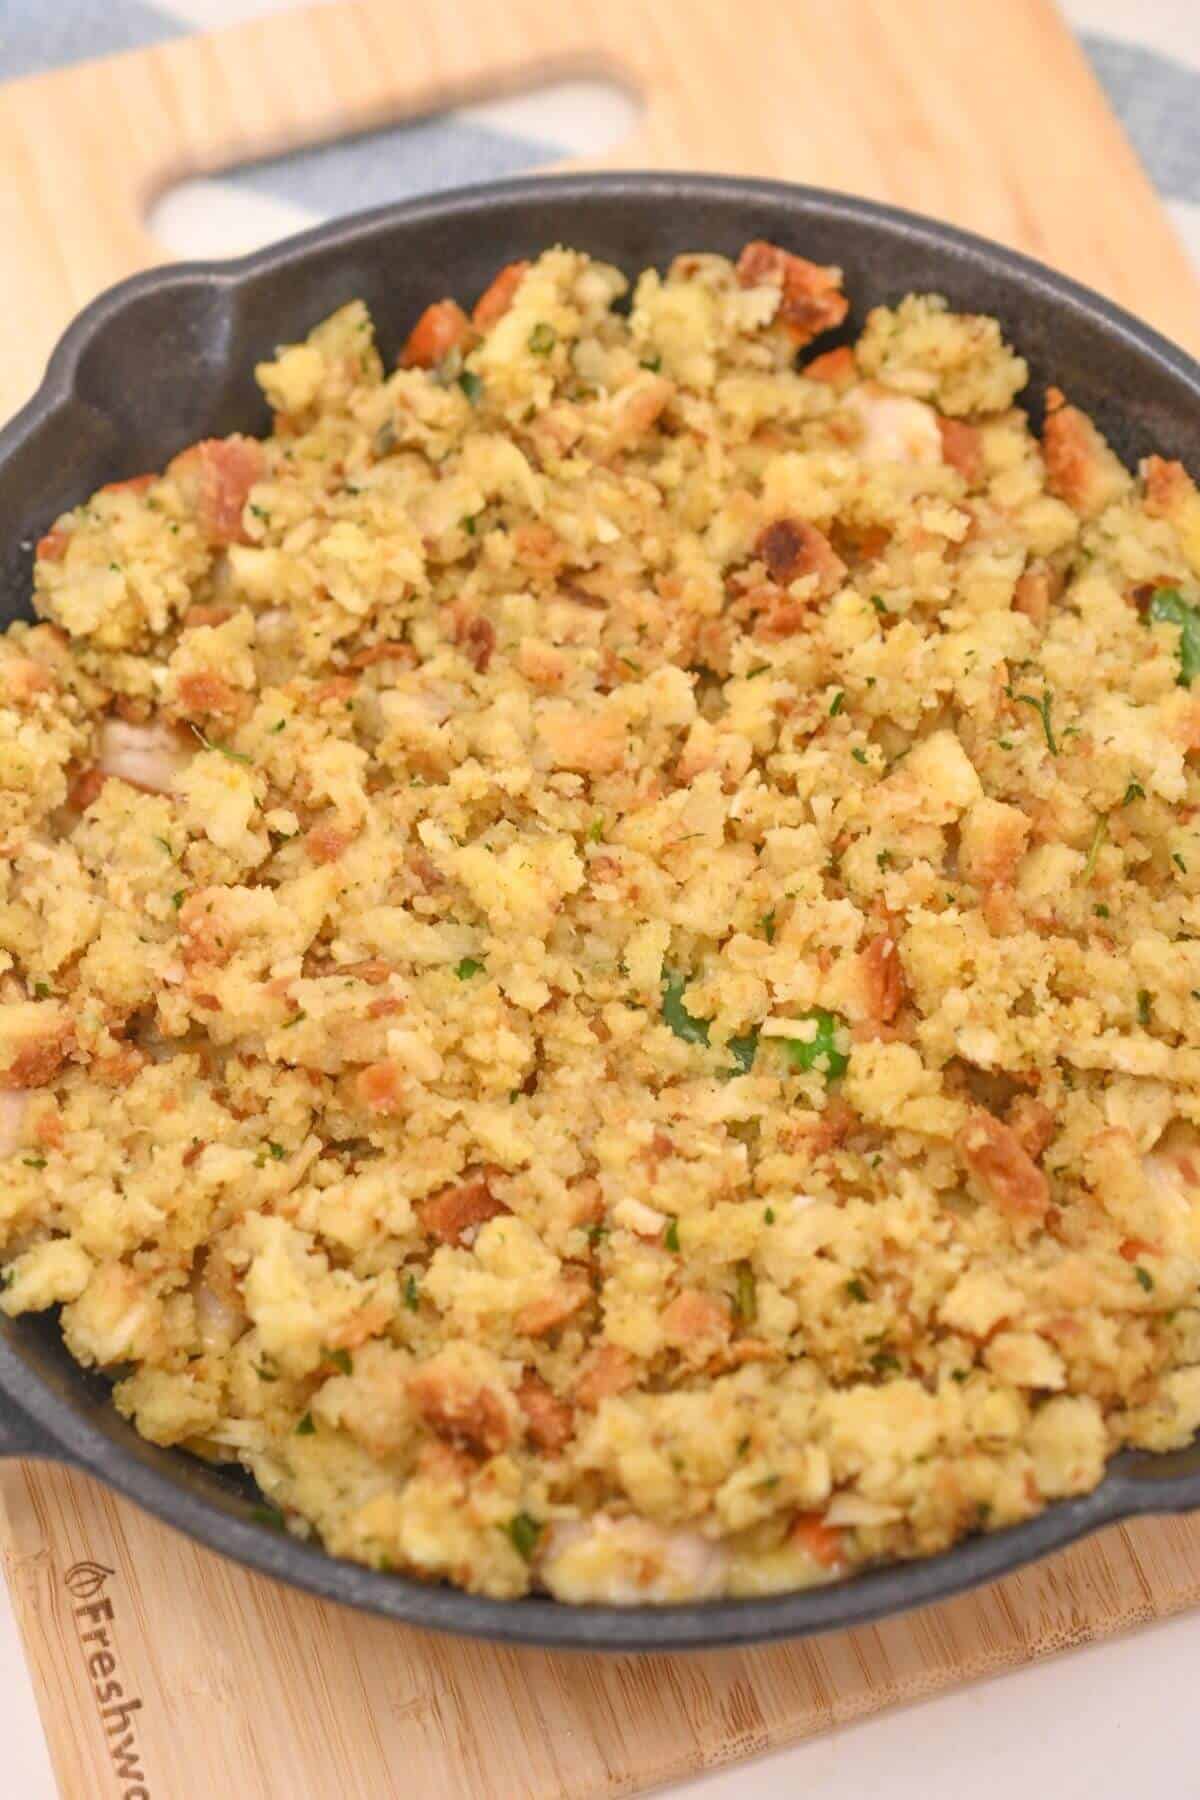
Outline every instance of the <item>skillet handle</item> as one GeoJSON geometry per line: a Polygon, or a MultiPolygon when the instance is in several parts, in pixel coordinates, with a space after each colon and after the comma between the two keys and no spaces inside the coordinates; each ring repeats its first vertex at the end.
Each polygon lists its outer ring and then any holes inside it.
{"type": "Polygon", "coordinates": [[[0,1460],[11,1458],[30,1458],[42,1460],[65,1460],[63,1450],[4,1393],[0,1391],[0,1460]]]}

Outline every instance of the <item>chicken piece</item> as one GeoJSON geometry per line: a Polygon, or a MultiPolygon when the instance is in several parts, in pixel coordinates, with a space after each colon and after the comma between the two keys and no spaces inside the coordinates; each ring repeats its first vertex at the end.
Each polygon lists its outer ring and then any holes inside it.
{"type": "Polygon", "coordinates": [[[729,1560],[725,1548],[688,1529],[666,1529],[645,1519],[598,1514],[588,1520],[556,1520],[546,1532],[539,1559],[540,1580],[556,1598],[573,1603],[593,1602],[614,1605],[634,1605],[713,1598],[725,1589],[729,1560]]]}
{"type": "Polygon", "coordinates": [[[933,466],[944,461],[943,441],[936,412],[927,403],[889,390],[873,382],[867,382],[848,393],[842,405],[859,423],[861,430],[855,450],[868,463],[891,463],[933,466]]]}
{"type": "Polygon", "coordinates": [[[98,737],[96,771],[102,784],[104,778],[115,777],[144,792],[170,794],[174,792],[179,777],[190,763],[196,744],[164,721],[133,725],[117,718],[107,718],[101,725],[98,737]]]}

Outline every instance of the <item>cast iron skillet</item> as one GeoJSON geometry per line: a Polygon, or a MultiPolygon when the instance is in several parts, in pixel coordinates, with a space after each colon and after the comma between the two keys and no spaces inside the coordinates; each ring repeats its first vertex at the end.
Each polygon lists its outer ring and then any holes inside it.
{"type": "MultiPolygon", "coordinates": [[[[1040,265],[960,231],[875,204],[798,186],[686,175],[644,174],[509,181],[395,206],[332,224],[233,263],[176,265],[137,276],[98,298],[65,333],[37,395],[0,435],[0,623],[28,612],[31,543],[56,515],[104,482],[156,468],[193,439],[268,425],[251,373],[255,362],[354,295],[367,299],[389,365],[423,305],[446,294],[475,297],[502,263],[568,242],[633,272],[687,250],[737,251],[760,236],[844,268],[854,311],[844,336],[856,333],[867,308],[915,289],[942,291],[956,308],[992,313],[1031,363],[1033,403],[1051,380],[1092,413],[1127,462],[1155,450],[1200,469],[1200,366],[1132,317],[1040,265]]],[[[146,1444],[112,1409],[105,1380],[78,1367],[63,1348],[54,1316],[29,1316],[0,1327],[0,1454],[59,1459],[90,1472],[195,1539],[297,1587],[418,1625],[514,1642],[638,1651],[760,1641],[862,1623],[990,1580],[1116,1519],[1200,1507],[1200,1443],[1172,1455],[1122,1454],[1095,1493],[1054,1505],[1031,1522],[970,1541],[930,1560],[883,1568],[835,1585],[779,1597],[635,1609],[563,1605],[544,1598],[497,1602],[345,1563],[256,1521],[254,1488],[245,1476],[146,1444]]]]}

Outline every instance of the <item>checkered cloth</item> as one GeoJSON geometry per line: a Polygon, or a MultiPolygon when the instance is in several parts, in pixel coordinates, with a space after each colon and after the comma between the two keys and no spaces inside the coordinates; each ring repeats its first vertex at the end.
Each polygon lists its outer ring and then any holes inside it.
{"type": "MultiPolygon", "coordinates": [[[[233,254],[339,213],[518,172],[562,155],[594,153],[621,136],[627,120],[627,104],[600,84],[576,83],[568,90],[496,102],[242,168],[225,178],[191,183],[163,203],[153,225],[169,249],[185,254],[233,254]]],[[[1200,0],[1061,0],[1103,87],[1198,263],[1200,259],[1200,0]]],[[[0,81],[279,9],[291,0],[0,0],[0,81]]]]}

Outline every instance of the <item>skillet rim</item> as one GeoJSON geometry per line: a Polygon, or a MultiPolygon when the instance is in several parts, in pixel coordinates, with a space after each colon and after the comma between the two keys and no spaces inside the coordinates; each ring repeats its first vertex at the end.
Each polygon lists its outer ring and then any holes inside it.
{"type": "MultiPolygon", "coordinates": [[[[1200,1506],[1200,1447],[1164,1456],[1127,1452],[1113,1460],[1103,1483],[1086,1496],[1053,1503],[1034,1519],[1002,1531],[965,1540],[935,1557],[884,1566],[840,1582],[766,1598],[727,1599],[654,1607],[573,1606],[542,1597],[500,1602],[343,1561],[311,1543],[255,1523],[249,1501],[242,1516],[157,1466],[150,1451],[128,1450],[95,1421],[108,1414],[110,1402],[77,1404],[58,1395],[22,1355],[9,1333],[0,1333],[0,1454],[55,1458],[92,1474],[152,1514],[245,1566],[306,1591],[416,1626],[519,1645],[646,1652],[752,1644],[865,1624],[991,1581],[1108,1524],[1149,1512],[1184,1512],[1200,1506]]],[[[1200,363],[1161,334],[1092,290],[1025,255],[969,232],[890,205],[799,184],[675,171],[520,176],[391,204],[319,226],[233,260],[172,263],[133,275],[100,294],[70,324],[52,351],[42,383],[0,434],[0,469],[59,411],[73,404],[81,361],[142,295],[202,288],[233,296],[264,275],[302,266],[315,253],[368,246],[376,235],[424,222],[493,215],[548,193],[567,203],[628,194],[666,204],[711,199],[733,206],[777,207],[786,223],[862,225],[927,251],[939,264],[938,285],[957,260],[985,274],[1003,273],[1065,324],[1081,319],[1100,329],[1115,348],[1149,359],[1200,408],[1200,363]]]]}

